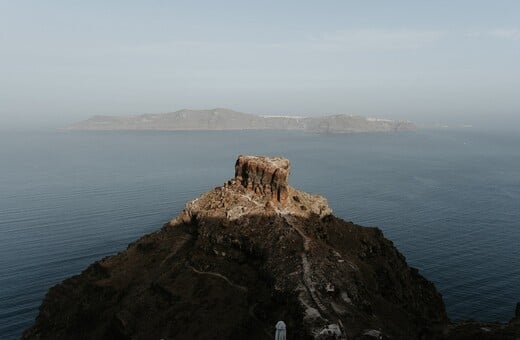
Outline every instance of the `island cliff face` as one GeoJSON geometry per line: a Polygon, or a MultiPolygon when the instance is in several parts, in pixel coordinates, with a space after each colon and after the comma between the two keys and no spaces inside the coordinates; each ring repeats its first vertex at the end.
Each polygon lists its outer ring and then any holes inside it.
{"type": "Polygon", "coordinates": [[[156,114],[146,114],[126,117],[104,116],[96,116],[68,127],[67,130],[105,130],[109,131],[118,130],[219,130],[290,130],[321,133],[387,132],[416,131],[416,127],[413,123],[406,121],[397,121],[369,118],[345,114],[315,117],[267,116],[262,116],[238,112],[229,109],[217,108],[210,110],[182,110],[170,113],[156,114]]]}
{"type": "Polygon", "coordinates": [[[187,204],[178,217],[164,225],[161,229],[130,244],[125,251],[92,264],[83,272],[51,288],[43,301],[35,325],[24,333],[23,339],[273,339],[276,321],[283,320],[287,325],[287,339],[516,339],[520,314],[508,325],[467,323],[452,325],[447,318],[442,298],[433,285],[407,264],[404,258],[379,229],[362,227],[333,216],[325,198],[294,189],[287,182],[290,171],[288,159],[248,156],[240,156],[235,165],[235,177],[187,204]]]}
{"type": "Polygon", "coordinates": [[[268,198],[270,196],[272,200],[284,203],[288,197],[288,185],[287,181],[290,169],[290,164],[288,160],[283,158],[274,158],[245,156],[239,156],[235,166],[235,180],[252,192],[256,195],[264,196],[268,198]]]}

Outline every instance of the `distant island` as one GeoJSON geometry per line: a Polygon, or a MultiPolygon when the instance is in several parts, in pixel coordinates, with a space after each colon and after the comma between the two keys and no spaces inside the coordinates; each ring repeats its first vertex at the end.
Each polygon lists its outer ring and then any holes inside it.
{"type": "Polygon", "coordinates": [[[68,127],[67,130],[104,130],[108,131],[117,130],[214,130],[290,130],[321,133],[349,133],[372,132],[391,132],[412,131],[417,129],[416,125],[408,121],[398,121],[342,114],[314,117],[280,116],[266,116],[244,113],[222,108],[206,110],[193,110],[185,109],[170,113],[154,114],[146,114],[131,116],[94,116],[84,121],[76,123],[68,127]]]}

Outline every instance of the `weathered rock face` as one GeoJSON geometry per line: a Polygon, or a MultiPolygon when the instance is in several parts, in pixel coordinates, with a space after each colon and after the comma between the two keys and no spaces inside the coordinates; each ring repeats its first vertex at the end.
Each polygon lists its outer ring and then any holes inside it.
{"type": "Polygon", "coordinates": [[[290,171],[290,161],[284,158],[274,158],[259,156],[239,156],[236,162],[235,169],[235,180],[243,186],[249,191],[261,196],[271,197],[272,201],[285,202],[288,197],[288,178],[290,171]]]}
{"type": "Polygon", "coordinates": [[[35,325],[24,333],[25,339],[273,339],[276,322],[283,319],[287,325],[287,339],[513,339],[520,334],[518,322],[506,325],[467,323],[451,325],[447,318],[442,298],[433,285],[406,264],[405,259],[379,229],[362,227],[335,217],[323,197],[299,191],[288,185],[289,161],[278,158],[241,156],[236,163],[235,178],[188,203],[179,216],[154,233],[145,236],[128,246],[127,250],[94,263],[83,272],[50,289],[43,302],[35,325]]]}
{"type": "Polygon", "coordinates": [[[180,216],[186,223],[196,218],[207,217],[232,220],[249,215],[267,215],[271,216],[285,214],[307,218],[313,215],[317,215],[321,218],[332,213],[327,201],[324,197],[299,191],[291,187],[288,183],[288,178],[290,171],[290,163],[288,159],[277,157],[253,156],[239,156],[235,165],[235,177],[227,182],[221,187],[216,188],[194,200],[187,203],[185,208],[180,216]]]}

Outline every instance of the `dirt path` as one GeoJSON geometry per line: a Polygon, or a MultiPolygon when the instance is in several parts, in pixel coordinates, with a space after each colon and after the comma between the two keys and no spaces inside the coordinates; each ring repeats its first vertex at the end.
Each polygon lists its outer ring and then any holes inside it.
{"type": "Polygon", "coordinates": [[[310,264],[307,257],[307,254],[310,248],[310,244],[311,240],[295,222],[294,224],[290,215],[284,216],[284,220],[295,229],[302,239],[303,247],[303,251],[300,255],[302,263],[303,274],[302,275],[303,282],[312,300],[318,309],[320,313],[326,312],[326,308],[321,302],[316,293],[315,287],[311,277],[312,272],[310,264]]]}
{"type": "Polygon", "coordinates": [[[186,267],[190,268],[194,272],[200,275],[207,275],[216,277],[222,279],[228,283],[231,286],[244,292],[247,292],[247,287],[242,286],[234,283],[225,276],[219,273],[207,271],[201,271],[196,269],[192,266],[190,265],[186,265],[186,267]]]}

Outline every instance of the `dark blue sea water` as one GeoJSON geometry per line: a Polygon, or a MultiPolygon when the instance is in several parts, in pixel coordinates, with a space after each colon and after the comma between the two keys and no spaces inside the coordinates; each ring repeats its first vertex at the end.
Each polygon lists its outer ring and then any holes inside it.
{"type": "Polygon", "coordinates": [[[303,190],[325,195],[337,215],[363,225],[380,227],[406,257],[408,262],[436,284],[444,297],[450,317],[454,319],[507,320],[512,317],[515,303],[520,300],[520,134],[464,130],[458,131],[426,131],[398,134],[323,135],[279,132],[36,132],[0,133],[0,338],[15,339],[33,322],[42,299],[49,287],[80,271],[96,260],[124,249],[128,243],[142,235],[157,229],[181,210],[185,202],[233,177],[234,162],[238,154],[247,153],[287,156],[292,162],[291,184],[303,190]]]}

